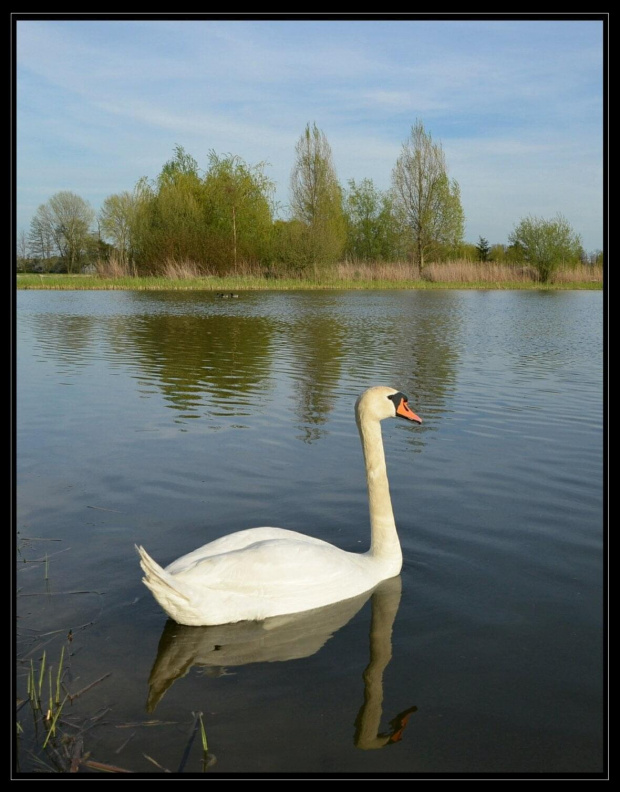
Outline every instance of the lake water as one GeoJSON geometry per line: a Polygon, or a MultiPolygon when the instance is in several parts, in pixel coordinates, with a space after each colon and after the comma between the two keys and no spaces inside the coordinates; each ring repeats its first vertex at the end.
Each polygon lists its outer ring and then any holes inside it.
{"type": "Polygon", "coordinates": [[[43,651],[55,677],[63,646],[63,691],[72,694],[46,747],[28,701],[18,710],[17,770],[40,773],[70,765],[70,755],[140,773],[283,776],[499,775],[598,774],[605,768],[603,485],[603,296],[601,292],[441,291],[246,293],[225,301],[210,293],[72,292],[17,292],[16,356],[17,697],[24,700],[30,663],[39,670],[43,651]],[[270,524],[310,533],[348,550],[366,551],[369,540],[366,483],[352,406],[360,392],[377,383],[404,390],[424,424],[382,423],[393,505],[404,554],[403,573],[367,598],[276,625],[244,624],[219,628],[182,628],[169,621],[142,583],[134,542],[141,544],[163,564],[231,530],[270,524]],[[195,729],[200,711],[208,743],[208,767],[195,729]]]}

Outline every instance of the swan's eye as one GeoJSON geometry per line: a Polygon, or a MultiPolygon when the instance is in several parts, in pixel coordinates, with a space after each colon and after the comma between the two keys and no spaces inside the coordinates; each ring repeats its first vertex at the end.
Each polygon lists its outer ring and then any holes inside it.
{"type": "Polygon", "coordinates": [[[393,402],[396,409],[401,403],[408,404],[408,398],[401,392],[397,392],[397,393],[386,396],[393,402]]]}

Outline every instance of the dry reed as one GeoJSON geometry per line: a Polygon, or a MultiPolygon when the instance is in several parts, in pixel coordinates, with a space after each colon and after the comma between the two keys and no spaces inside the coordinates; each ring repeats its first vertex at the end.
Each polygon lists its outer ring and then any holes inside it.
{"type": "Polygon", "coordinates": [[[160,273],[162,277],[172,280],[190,280],[202,277],[209,273],[205,273],[205,269],[195,262],[185,259],[180,259],[168,258],[164,263],[160,273]]]}
{"type": "Polygon", "coordinates": [[[551,279],[551,283],[562,284],[577,282],[588,283],[603,283],[603,267],[600,265],[581,265],[570,269],[560,269],[555,271],[551,279]]]}
{"type": "Polygon", "coordinates": [[[420,274],[417,267],[406,261],[395,262],[351,260],[341,261],[330,267],[319,267],[315,270],[303,272],[288,272],[279,268],[269,269],[255,262],[239,262],[235,269],[223,274],[191,260],[170,258],[158,267],[158,274],[138,276],[133,265],[125,263],[113,256],[107,261],[98,261],[95,275],[49,275],[23,274],[18,277],[17,288],[80,289],[195,289],[225,291],[247,289],[348,288],[359,289],[400,288],[597,288],[603,285],[603,266],[580,266],[555,270],[547,284],[542,283],[535,268],[518,264],[491,262],[476,262],[466,259],[428,263],[420,274]]]}
{"type": "MultiPolygon", "coordinates": [[[[412,282],[478,284],[539,284],[540,280],[537,270],[529,265],[488,262],[477,262],[466,259],[460,259],[444,262],[433,262],[426,265],[420,275],[417,267],[408,262],[381,262],[347,261],[338,263],[330,274],[324,276],[330,280],[348,282],[362,281],[373,282],[412,282]]],[[[579,266],[570,268],[562,268],[555,271],[550,279],[550,284],[587,283],[603,283],[603,271],[601,266],[579,266]]]]}
{"type": "Polygon", "coordinates": [[[117,256],[113,254],[107,259],[98,259],[95,265],[95,271],[97,275],[102,278],[112,278],[135,277],[137,273],[134,265],[121,259],[117,256]]]}
{"type": "Polygon", "coordinates": [[[529,266],[503,264],[492,262],[474,262],[464,259],[438,263],[431,263],[425,267],[422,275],[423,279],[431,282],[494,283],[504,283],[508,282],[517,283],[536,282],[538,278],[535,270],[529,266]]]}
{"type": "Polygon", "coordinates": [[[348,281],[387,281],[398,282],[419,280],[418,270],[408,262],[388,262],[384,261],[374,262],[349,260],[337,264],[331,277],[335,280],[348,281]]]}

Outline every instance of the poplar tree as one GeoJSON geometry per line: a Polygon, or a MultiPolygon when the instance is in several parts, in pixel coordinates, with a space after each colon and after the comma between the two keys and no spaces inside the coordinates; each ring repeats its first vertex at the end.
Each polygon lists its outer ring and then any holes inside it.
{"type": "Polygon", "coordinates": [[[456,247],[463,241],[464,229],[464,216],[460,199],[460,189],[457,181],[448,179],[445,155],[440,144],[434,143],[430,134],[426,132],[422,123],[418,120],[412,128],[410,136],[403,144],[401,152],[392,173],[392,181],[395,205],[409,240],[413,260],[421,273],[432,252],[441,246],[456,247]]]}
{"type": "Polygon", "coordinates": [[[308,264],[313,264],[315,268],[328,265],[336,261],[342,254],[346,241],[346,228],[342,204],[342,191],[337,178],[330,146],[324,133],[313,123],[307,125],[296,146],[295,152],[296,157],[291,176],[291,199],[292,219],[302,224],[304,232],[299,243],[303,249],[302,254],[308,264]]]}

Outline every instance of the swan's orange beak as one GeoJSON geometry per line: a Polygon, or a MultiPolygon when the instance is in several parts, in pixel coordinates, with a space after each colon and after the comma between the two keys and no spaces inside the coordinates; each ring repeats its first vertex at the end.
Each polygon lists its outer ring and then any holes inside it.
{"type": "Polygon", "coordinates": [[[401,398],[400,402],[396,408],[396,412],[397,416],[405,418],[416,422],[420,424],[422,423],[422,419],[413,412],[410,408],[405,398],[401,398]]]}
{"type": "Polygon", "coordinates": [[[399,742],[402,738],[403,732],[411,715],[417,711],[417,707],[413,706],[393,719],[390,723],[394,730],[389,737],[388,742],[391,743],[399,742]]]}

